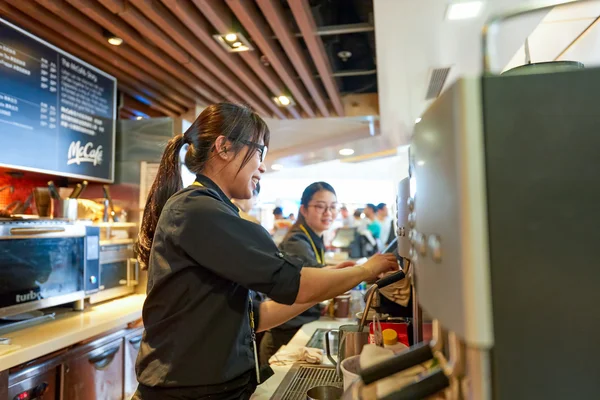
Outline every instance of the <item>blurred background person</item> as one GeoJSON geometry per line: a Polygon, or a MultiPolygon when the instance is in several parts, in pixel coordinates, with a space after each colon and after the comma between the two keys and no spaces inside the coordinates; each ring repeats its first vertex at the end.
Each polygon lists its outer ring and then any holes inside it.
{"type": "Polygon", "coordinates": [[[364,248],[368,256],[374,254],[380,249],[380,243],[379,239],[381,231],[381,227],[376,217],[376,206],[370,203],[366,205],[364,212],[364,218],[361,219],[357,229],[358,233],[363,237],[365,241],[364,248]]]}
{"type": "Polygon", "coordinates": [[[380,225],[380,233],[379,238],[381,242],[382,249],[395,238],[392,219],[389,216],[389,211],[387,205],[384,203],[379,203],[376,208],[376,218],[380,225]]]}
{"type": "MultiPolygon", "coordinates": [[[[340,208],[340,212],[342,219],[342,226],[345,227],[354,227],[355,225],[355,219],[350,213],[347,207],[345,205],[340,208]]],[[[359,216],[360,218],[360,214],[359,212],[359,216]]]]}

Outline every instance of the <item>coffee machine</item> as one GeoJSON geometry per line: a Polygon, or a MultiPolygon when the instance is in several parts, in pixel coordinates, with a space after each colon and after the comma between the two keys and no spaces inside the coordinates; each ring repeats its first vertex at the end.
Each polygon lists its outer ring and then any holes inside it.
{"type": "Polygon", "coordinates": [[[388,399],[419,399],[442,393],[446,399],[494,400],[597,398],[600,394],[597,360],[600,355],[600,319],[596,308],[600,301],[600,270],[595,248],[600,237],[596,228],[600,220],[600,160],[598,156],[600,116],[596,109],[600,96],[600,69],[575,67],[566,69],[564,63],[556,70],[549,64],[535,72],[524,70],[514,73],[460,79],[445,91],[424,114],[416,127],[410,149],[411,181],[407,236],[410,245],[409,256],[413,263],[417,304],[434,320],[432,341],[418,344],[386,364],[387,371],[362,371],[361,376],[365,385],[434,357],[439,365],[417,381],[390,395],[388,399]]]}

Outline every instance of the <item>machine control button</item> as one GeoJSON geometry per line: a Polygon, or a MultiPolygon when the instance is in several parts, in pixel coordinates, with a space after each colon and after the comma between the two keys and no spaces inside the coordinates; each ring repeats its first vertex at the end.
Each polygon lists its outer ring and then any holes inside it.
{"type": "Polygon", "coordinates": [[[428,239],[428,247],[431,254],[432,259],[436,262],[441,262],[442,258],[441,241],[440,237],[437,235],[430,235],[428,239]]]}
{"type": "Polygon", "coordinates": [[[413,245],[414,245],[415,240],[417,233],[418,232],[414,229],[411,229],[408,234],[408,238],[410,243],[413,245]]]}
{"type": "Polygon", "coordinates": [[[414,228],[416,225],[416,214],[413,212],[412,212],[408,214],[408,225],[410,228],[414,228]]]}
{"type": "Polygon", "coordinates": [[[414,211],[415,205],[414,199],[412,197],[408,197],[407,202],[407,204],[406,202],[408,208],[410,212],[414,211]]]}
{"type": "Polygon", "coordinates": [[[398,237],[405,237],[406,235],[406,228],[404,227],[398,227],[397,234],[398,237]]]}
{"type": "Polygon", "coordinates": [[[417,261],[418,257],[417,252],[414,247],[411,247],[409,250],[409,259],[414,263],[417,261]]]}
{"type": "Polygon", "coordinates": [[[415,238],[415,243],[414,245],[416,249],[420,255],[425,256],[427,253],[427,243],[425,235],[418,233],[415,238]]]}
{"type": "Polygon", "coordinates": [[[91,284],[95,284],[97,283],[97,279],[96,277],[92,275],[92,276],[89,277],[89,278],[91,284]]]}

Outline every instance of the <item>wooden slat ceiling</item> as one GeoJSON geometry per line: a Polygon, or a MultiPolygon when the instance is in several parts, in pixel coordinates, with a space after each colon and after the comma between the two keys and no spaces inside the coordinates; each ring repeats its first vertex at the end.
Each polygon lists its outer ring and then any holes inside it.
{"type": "Polygon", "coordinates": [[[338,37],[345,34],[370,34],[373,42],[372,13],[372,0],[54,0],[0,0],[0,16],[116,77],[121,96],[120,118],[180,116],[197,107],[221,101],[229,101],[248,105],[265,117],[287,119],[344,116],[343,95],[368,91],[376,86],[374,45],[364,64],[372,67],[357,71],[336,67],[339,63],[334,54],[344,41],[338,37]],[[250,41],[255,50],[236,53],[227,52],[212,35],[241,31],[250,41]],[[322,10],[331,15],[333,2],[339,9],[350,8],[365,21],[345,26],[323,26],[323,21],[340,20],[328,15],[320,15],[321,3],[327,3],[322,10]],[[366,90],[361,89],[340,91],[340,86],[346,78],[367,79],[366,90]],[[281,95],[290,95],[295,104],[287,107],[279,107],[272,98],[281,95]],[[107,31],[123,39],[123,45],[113,46],[107,42],[107,31]],[[328,37],[338,38],[324,43],[328,37]]]}

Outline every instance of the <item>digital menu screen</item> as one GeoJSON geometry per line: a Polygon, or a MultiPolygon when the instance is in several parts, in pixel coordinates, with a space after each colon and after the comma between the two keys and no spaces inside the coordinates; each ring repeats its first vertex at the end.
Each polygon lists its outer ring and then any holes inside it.
{"type": "Polygon", "coordinates": [[[8,167],[109,182],[113,181],[116,107],[116,79],[79,59],[5,21],[0,18],[0,165],[8,167]]]}

